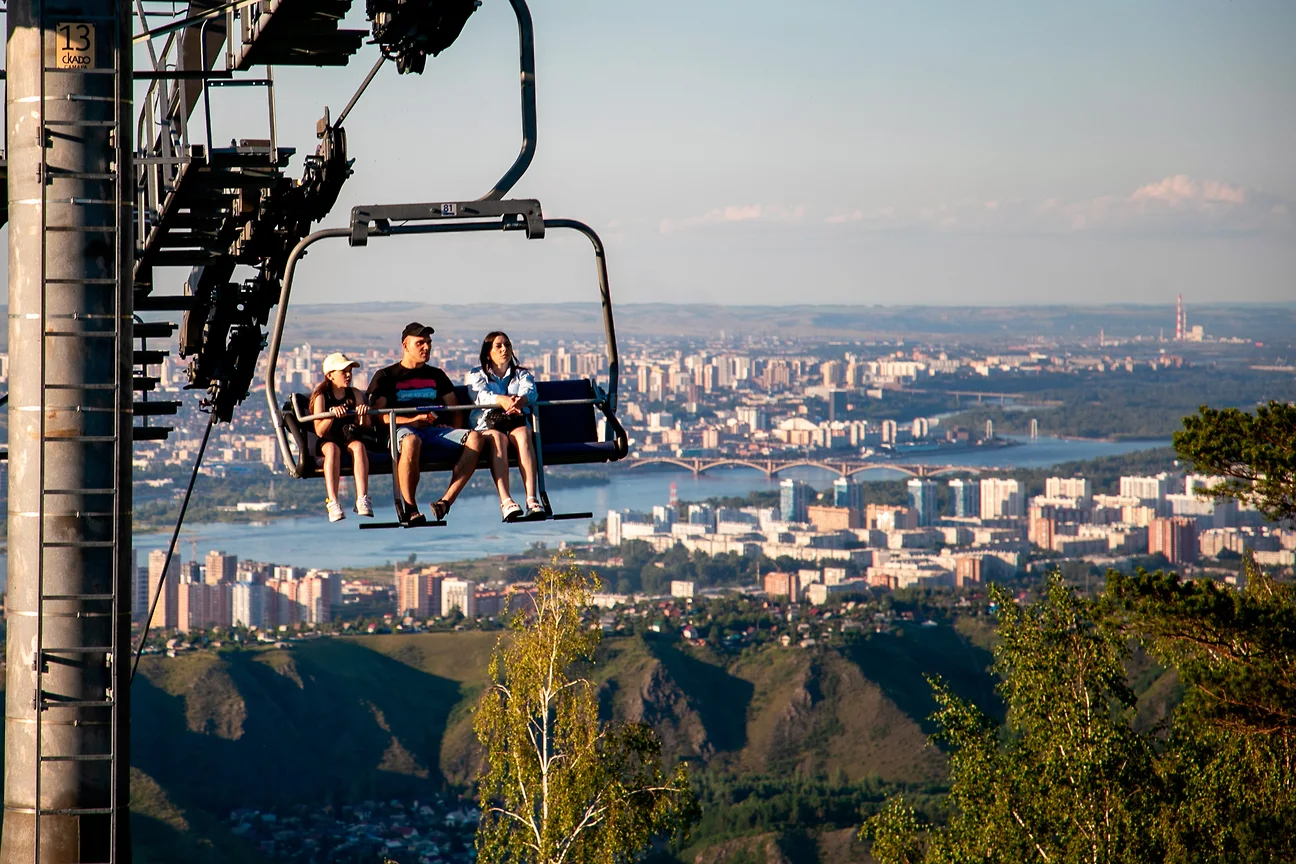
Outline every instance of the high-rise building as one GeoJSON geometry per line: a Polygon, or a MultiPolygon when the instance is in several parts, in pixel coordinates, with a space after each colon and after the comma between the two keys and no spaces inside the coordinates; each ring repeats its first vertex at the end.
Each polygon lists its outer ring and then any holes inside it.
{"type": "Polygon", "coordinates": [[[892,505],[885,505],[870,503],[865,507],[865,516],[864,527],[883,531],[902,530],[910,530],[917,527],[917,517],[912,508],[892,505]]]}
{"type": "Polygon", "coordinates": [[[735,413],[736,419],[741,423],[748,425],[751,431],[765,431],[768,427],[768,415],[763,407],[743,405],[736,408],[735,413]]]}
{"type": "Polygon", "coordinates": [[[895,444],[897,437],[897,422],[891,419],[881,420],[881,444],[895,444]]]}
{"type": "Polygon", "coordinates": [[[805,522],[807,518],[807,508],[814,499],[815,495],[814,489],[802,481],[791,479],[784,479],[780,484],[780,518],[787,522],[805,522]]]}
{"type": "MultiPolygon", "coordinates": [[[[433,569],[401,571],[397,573],[397,609],[399,614],[425,618],[441,615],[443,574],[433,569]]],[[[610,511],[609,521],[612,515],[610,511]]]]}
{"type": "Polygon", "coordinates": [[[1196,561],[1198,556],[1198,529],[1196,520],[1188,517],[1156,518],[1148,527],[1148,544],[1149,554],[1162,553],[1171,564],[1187,564],[1196,561]]]}
{"type": "Polygon", "coordinates": [[[763,579],[763,591],[770,596],[787,596],[790,602],[796,602],[799,594],[799,579],[798,574],[775,571],[764,574],[763,579]]]}
{"type": "Polygon", "coordinates": [[[148,606],[150,600],[149,589],[148,568],[140,566],[138,562],[138,550],[132,547],[132,577],[131,618],[132,622],[142,622],[147,614],[148,606]]]}
{"type": "Polygon", "coordinates": [[[918,527],[931,526],[936,521],[937,507],[937,487],[935,481],[924,478],[911,478],[907,484],[908,494],[911,508],[915,511],[918,527]]]}
{"type": "Polygon", "coordinates": [[[1188,474],[1185,479],[1185,494],[1196,495],[1219,485],[1223,482],[1225,478],[1199,474],[1188,474]]]}
{"type": "Polygon", "coordinates": [[[232,611],[233,623],[237,626],[263,628],[267,626],[266,613],[267,587],[263,583],[248,581],[240,581],[232,587],[232,611]]]}
{"type": "Polygon", "coordinates": [[[1018,518],[1024,515],[1024,504],[1019,482],[1013,479],[985,478],[980,481],[980,517],[984,519],[1001,518],[1018,518]]]}
{"type": "Polygon", "coordinates": [[[913,419],[911,426],[911,434],[914,439],[925,439],[929,436],[930,428],[930,424],[927,418],[918,417],[913,419]]]}
{"type": "Polygon", "coordinates": [[[308,576],[297,583],[297,601],[299,622],[313,624],[323,624],[331,621],[332,603],[331,582],[341,580],[338,576],[323,571],[313,571],[308,576]]]}
{"type": "Polygon", "coordinates": [[[221,551],[211,550],[206,557],[206,567],[205,582],[210,585],[223,584],[233,584],[237,578],[237,567],[238,561],[237,557],[221,551]]]}
{"type": "Polygon", "coordinates": [[[764,371],[764,385],[767,390],[779,390],[784,389],[790,384],[790,368],[788,362],[783,359],[772,359],[767,362],[764,371]]]}
{"type": "MultiPolygon", "coordinates": [[[[172,557],[169,568],[167,567],[163,593],[155,609],[149,625],[154,632],[164,629],[175,629],[178,625],[179,575],[181,558],[178,552],[172,557]]],[[[148,590],[149,602],[158,595],[159,585],[163,585],[163,569],[166,564],[166,550],[158,549],[150,552],[148,570],[148,590]]]]}
{"type": "Polygon", "coordinates": [[[447,578],[441,582],[441,614],[444,618],[457,609],[462,613],[465,618],[477,618],[476,585],[472,581],[456,578],[447,578]]]}
{"type": "Polygon", "coordinates": [[[967,518],[980,516],[980,484],[978,480],[960,478],[948,481],[951,498],[951,512],[954,517],[967,518]]]}
{"type": "Polygon", "coordinates": [[[303,611],[298,601],[299,579],[277,578],[266,581],[267,590],[265,616],[267,627],[287,626],[294,627],[303,622],[303,611]]]}
{"type": "Polygon", "coordinates": [[[811,505],[807,507],[807,519],[816,530],[829,533],[839,531],[863,528],[863,513],[856,509],[829,506],[811,505]]]}
{"type": "Polygon", "coordinates": [[[862,484],[852,481],[845,477],[840,477],[833,483],[833,506],[849,508],[854,510],[863,511],[864,507],[864,489],[862,484]]]}
{"type": "Polygon", "coordinates": [[[1172,482],[1169,474],[1164,472],[1155,476],[1150,477],[1128,476],[1120,478],[1119,494],[1123,497],[1135,498],[1145,502],[1155,502],[1159,505],[1164,502],[1167,493],[1173,491],[1171,487],[1172,482]]]}
{"type": "Polygon", "coordinates": [[[1090,482],[1087,478],[1076,477],[1068,478],[1060,478],[1052,477],[1046,479],[1045,497],[1052,498],[1072,498],[1086,500],[1092,498],[1090,482]]]}
{"type": "Polygon", "coordinates": [[[1028,535],[1029,542],[1035,546],[1047,550],[1053,550],[1053,539],[1056,532],[1057,526],[1052,516],[1041,512],[1040,508],[1032,508],[1029,520],[1028,535]]]}
{"type": "Polygon", "coordinates": [[[215,597],[217,586],[198,581],[187,581],[182,578],[178,587],[177,610],[177,628],[184,633],[202,630],[214,625],[218,612],[219,599],[215,597]]]}
{"type": "Polygon", "coordinates": [[[844,390],[837,389],[829,390],[828,397],[828,402],[829,414],[828,418],[830,422],[842,420],[846,417],[848,392],[844,390]]]}

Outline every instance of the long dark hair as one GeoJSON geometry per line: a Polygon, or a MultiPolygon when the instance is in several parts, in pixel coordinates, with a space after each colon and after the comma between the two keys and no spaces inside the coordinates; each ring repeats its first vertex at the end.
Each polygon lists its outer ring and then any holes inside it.
{"type": "Polygon", "coordinates": [[[516,353],[512,348],[511,339],[502,331],[491,331],[484,337],[479,356],[481,370],[485,373],[490,373],[490,354],[495,338],[502,336],[509,342],[511,358],[508,372],[511,377],[523,371],[527,371],[527,367],[521,366],[516,353]]]}
{"type": "MultiPolygon", "coordinates": [[[[322,379],[312,390],[308,399],[308,406],[313,404],[315,398],[324,394],[326,390],[331,390],[333,385],[325,374],[322,379]]],[[[344,398],[357,388],[351,387],[344,387],[344,398]]]]}

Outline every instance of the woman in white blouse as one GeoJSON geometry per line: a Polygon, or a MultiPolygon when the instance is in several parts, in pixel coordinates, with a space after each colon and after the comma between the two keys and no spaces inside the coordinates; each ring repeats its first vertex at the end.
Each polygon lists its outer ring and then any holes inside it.
{"type": "Polygon", "coordinates": [[[519,365],[508,336],[499,330],[486,334],[480,353],[481,367],[471,372],[466,382],[475,403],[485,408],[474,413],[474,428],[488,439],[492,448],[495,465],[503,469],[492,471],[500,498],[502,520],[509,523],[525,515],[523,509],[512,498],[509,488],[507,458],[511,441],[518,454],[518,461],[526,492],[525,516],[530,517],[543,514],[543,506],[537,495],[537,473],[533,433],[527,421],[527,410],[535,400],[536,389],[533,376],[527,368],[519,365]]]}

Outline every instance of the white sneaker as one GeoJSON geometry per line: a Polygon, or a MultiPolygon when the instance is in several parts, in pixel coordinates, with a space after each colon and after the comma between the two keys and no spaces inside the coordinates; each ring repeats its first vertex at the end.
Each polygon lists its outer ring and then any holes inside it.
{"type": "Polygon", "coordinates": [[[336,522],[345,519],[345,515],[337,501],[329,499],[326,502],[326,509],[329,522],[336,522]]]}
{"type": "Polygon", "coordinates": [[[357,497],[354,508],[354,512],[361,516],[372,517],[374,513],[372,506],[372,499],[368,494],[357,497]]]}

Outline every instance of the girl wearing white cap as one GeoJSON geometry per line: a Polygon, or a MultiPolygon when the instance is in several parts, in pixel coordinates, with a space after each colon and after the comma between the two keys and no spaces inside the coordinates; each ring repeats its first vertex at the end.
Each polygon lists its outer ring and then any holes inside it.
{"type": "Polygon", "coordinates": [[[363,392],[351,386],[352,370],[360,364],[341,353],[332,353],[323,360],[324,379],[313,390],[310,399],[310,413],[315,414],[330,413],[332,417],[313,421],[317,438],[316,455],[323,458],[327,498],[326,511],[330,523],[345,519],[338,497],[343,450],[349,450],[352,456],[356,495],[354,512],[362,516],[373,516],[372,502],[368,492],[368,460],[365,446],[358,433],[358,428],[371,426],[367,403],[363,392]],[[354,413],[354,419],[343,419],[350,413],[354,413]]]}

